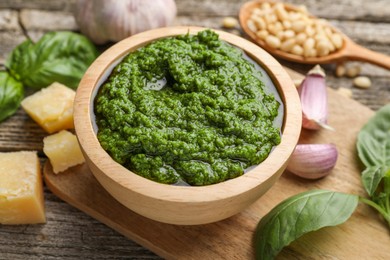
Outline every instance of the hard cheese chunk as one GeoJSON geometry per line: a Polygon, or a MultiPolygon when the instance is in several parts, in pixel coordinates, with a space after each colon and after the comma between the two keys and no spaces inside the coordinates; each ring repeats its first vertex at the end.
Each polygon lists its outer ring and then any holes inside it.
{"type": "Polygon", "coordinates": [[[27,224],[44,223],[46,220],[45,216],[43,190],[41,174],[41,169],[38,157],[36,152],[31,152],[21,151],[23,152],[0,153],[0,224],[27,224]]]}
{"type": "Polygon", "coordinates": [[[75,91],[59,83],[54,83],[46,88],[42,89],[34,94],[24,99],[21,104],[24,109],[34,121],[35,121],[45,130],[49,133],[53,133],[61,130],[74,128],[73,119],[73,104],[75,96],[75,91]]]}
{"type": "Polygon", "coordinates": [[[43,141],[44,142],[44,146],[43,150],[49,159],[53,168],[53,173],[58,173],[63,171],[71,167],[84,162],[85,161],[79,146],[76,136],[68,131],[63,130],[55,134],[45,137],[43,141]]]}

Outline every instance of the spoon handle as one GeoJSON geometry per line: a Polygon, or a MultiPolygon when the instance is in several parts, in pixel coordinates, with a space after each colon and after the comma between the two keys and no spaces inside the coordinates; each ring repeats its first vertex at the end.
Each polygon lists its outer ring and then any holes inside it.
{"type": "Polygon", "coordinates": [[[350,42],[344,57],[349,60],[352,60],[368,62],[382,67],[387,69],[390,70],[390,56],[376,52],[370,50],[362,46],[352,42],[350,42]]]}

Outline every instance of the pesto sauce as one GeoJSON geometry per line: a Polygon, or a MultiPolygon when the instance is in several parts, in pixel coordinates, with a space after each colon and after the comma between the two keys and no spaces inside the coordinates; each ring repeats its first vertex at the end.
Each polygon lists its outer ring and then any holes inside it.
{"type": "Polygon", "coordinates": [[[274,146],[280,143],[280,126],[274,126],[274,120],[278,115],[279,103],[261,80],[261,72],[250,62],[244,58],[242,51],[218,39],[218,34],[209,30],[204,30],[195,35],[183,35],[157,40],[127,55],[113,70],[110,76],[100,88],[95,99],[94,109],[98,131],[97,136],[101,145],[113,159],[132,171],[144,177],[161,183],[172,184],[185,182],[191,185],[210,185],[243,175],[246,168],[261,163],[268,155],[274,146]]]}

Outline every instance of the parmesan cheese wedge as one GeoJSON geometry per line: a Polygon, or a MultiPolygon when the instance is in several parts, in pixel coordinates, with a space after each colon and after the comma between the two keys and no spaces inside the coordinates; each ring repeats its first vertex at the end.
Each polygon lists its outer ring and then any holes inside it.
{"type": "Polygon", "coordinates": [[[61,130],[74,128],[73,119],[73,104],[75,96],[75,91],[59,83],[53,83],[48,87],[43,89],[24,99],[21,103],[23,108],[32,119],[40,125],[43,129],[49,133],[53,133],[61,130]]]}
{"type": "Polygon", "coordinates": [[[53,172],[57,174],[71,167],[79,164],[84,163],[85,160],[82,153],[75,135],[68,131],[63,130],[55,134],[45,137],[43,141],[44,145],[43,150],[49,159],[51,164],[53,168],[53,172]]]}
{"type": "Polygon", "coordinates": [[[0,153],[0,224],[29,224],[44,223],[46,220],[44,206],[43,188],[40,163],[36,152],[28,151],[20,151],[22,152],[0,153]]]}

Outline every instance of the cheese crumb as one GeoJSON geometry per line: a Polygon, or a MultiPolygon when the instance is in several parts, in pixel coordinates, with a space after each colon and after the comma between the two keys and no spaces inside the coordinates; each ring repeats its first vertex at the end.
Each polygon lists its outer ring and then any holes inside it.
{"type": "Polygon", "coordinates": [[[70,129],[74,128],[73,119],[73,106],[75,95],[75,91],[59,83],[56,82],[46,88],[44,88],[23,100],[21,104],[23,108],[31,118],[39,124],[43,129],[49,133],[53,133],[65,129],[70,129]]]}
{"type": "Polygon", "coordinates": [[[55,134],[45,137],[43,141],[44,145],[43,150],[49,159],[51,164],[53,168],[53,172],[57,174],[57,173],[62,172],[71,167],[85,162],[84,158],[77,140],[76,136],[70,132],[65,130],[63,130],[55,134]]]}

